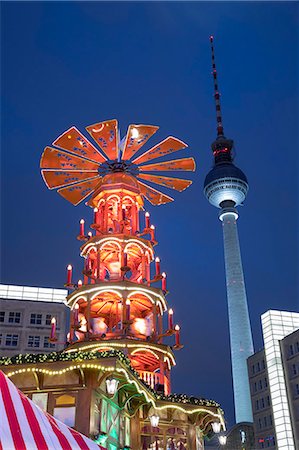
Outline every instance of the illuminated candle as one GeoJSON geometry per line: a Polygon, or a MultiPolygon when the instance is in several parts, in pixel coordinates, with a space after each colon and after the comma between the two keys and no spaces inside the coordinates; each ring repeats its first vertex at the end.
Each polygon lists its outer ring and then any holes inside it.
{"type": "Polygon", "coordinates": [[[74,309],[74,325],[77,325],[79,320],[78,321],[79,317],[79,306],[77,302],[74,309]]]}
{"type": "Polygon", "coordinates": [[[150,228],[150,214],[149,212],[145,212],[145,227],[146,229],[150,228]]]}
{"type": "Polygon", "coordinates": [[[92,232],[88,232],[88,237],[91,238],[92,236],[92,232]]]}
{"type": "Polygon", "coordinates": [[[99,223],[99,212],[97,207],[95,207],[94,210],[94,222],[97,226],[99,223]]]}
{"type": "Polygon", "coordinates": [[[160,275],[160,259],[161,258],[157,257],[155,259],[155,264],[156,276],[160,275]]]}
{"type": "Polygon", "coordinates": [[[175,343],[178,347],[180,344],[180,329],[179,325],[176,325],[175,328],[175,343]]]}
{"type": "Polygon", "coordinates": [[[77,283],[78,288],[81,288],[83,283],[82,284],[82,280],[80,278],[77,283]]]}
{"type": "Polygon", "coordinates": [[[126,320],[129,321],[130,319],[130,299],[127,299],[126,302],[126,320]]]}
{"type": "Polygon", "coordinates": [[[128,257],[127,252],[124,252],[124,265],[126,268],[128,261],[128,257]]]}
{"type": "Polygon", "coordinates": [[[50,339],[53,340],[56,338],[56,320],[54,316],[51,320],[51,328],[50,339]]]}
{"type": "Polygon", "coordinates": [[[155,227],[156,226],[152,225],[150,227],[150,233],[151,241],[154,241],[155,239],[155,227]]]}
{"type": "Polygon", "coordinates": [[[167,291],[166,278],[167,277],[165,272],[163,272],[162,275],[162,291],[165,291],[163,292],[167,291]]]}
{"type": "Polygon", "coordinates": [[[173,310],[171,307],[168,311],[168,329],[171,330],[173,329],[173,310]]]}
{"type": "Polygon", "coordinates": [[[84,236],[84,226],[85,222],[84,219],[81,219],[80,222],[80,236],[84,236]]]}
{"type": "Polygon", "coordinates": [[[72,265],[68,265],[67,268],[67,283],[69,286],[72,282],[72,265]]]}

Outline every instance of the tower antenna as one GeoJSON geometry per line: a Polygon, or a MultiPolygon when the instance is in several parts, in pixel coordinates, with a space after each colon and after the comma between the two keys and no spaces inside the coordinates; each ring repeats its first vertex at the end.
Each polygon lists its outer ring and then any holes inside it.
{"type": "Polygon", "coordinates": [[[215,61],[214,42],[214,38],[211,34],[210,39],[211,46],[212,66],[212,72],[214,84],[214,95],[216,108],[217,130],[217,136],[224,136],[223,124],[222,119],[221,109],[220,98],[220,94],[218,88],[218,83],[216,65],[215,61]]]}

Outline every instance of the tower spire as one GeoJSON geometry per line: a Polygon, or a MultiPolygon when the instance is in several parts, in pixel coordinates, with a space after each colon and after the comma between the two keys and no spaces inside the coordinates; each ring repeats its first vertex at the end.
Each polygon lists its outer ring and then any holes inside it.
{"type": "Polygon", "coordinates": [[[215,160],[215,165],[226,163],[230,163],[233,161],[232,152],[233,144],[233,140],[225,138],[222,117],[220,99],[220,95],[218,87],[218,83],[216,65],[215,61],[214,44],[214,37],[210,36],[211,51],[212,59],[212,72],[214,84],[214,96],[216,109],[217,129],[217,137],[215,141],[214,140],[211,146],[215,160]]]}
{"type": "Polygon", "coordinates": [[[215,60],[214,43],[214,38],[211,34],[210,39],[211,48],[212,64],[212,72],[214,84],[214,94],[216,109],[217,131],[217,136],[224,136],[223,124],[221,111],[220,96],[218,85],[217,73],[215,60]]]}

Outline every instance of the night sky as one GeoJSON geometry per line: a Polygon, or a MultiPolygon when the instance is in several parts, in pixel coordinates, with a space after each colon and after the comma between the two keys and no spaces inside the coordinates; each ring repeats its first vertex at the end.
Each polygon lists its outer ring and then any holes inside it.
{"type": "Polygon", "coordinates": [[[2,114],[1,283],[49,287],[63,287],[67,263],[73,264],[77,279],[81,268],[77,236],[81,217],[91,222],[92,212],[83,205],[74,207],[53,191],[47,190],[39,173],[39,160],[44,147],[51,144],[58,135],[74,124],[84,133],[84,126],[117,117],[123,134],[130,123],[158,124],[161,128],[143,149],[148,148],[171,134],[190,144],[183,156],[194,155],[198,170],[190,175],[194,182],[184,193],[174,193],[175,202],[161,207],[146,206],[156,227],[159,244],[155,251],[161,258],[162,269],[168,273],[169,303],[175,310],[175,321],[181,324],[184,349],[177,353],[177,366],[173,371],[173,390],[215,399],[223,406],[230,426],[233,422],[233,408],[222,232],[216,209],[209,205],[202,192],[204,178],[212,163],[210,145],[216,135],[210,53],[209,35],[214,34],[225,134],[235,140],[236,164],[248,175],[250,190],[238,222],[250,313],[256,350],[262,347],[260,315],[270,308],[294,311],[298,309],[298,250],[297,229],[298,133],[298,3],[261,2],[191,3],[152,2],[148,3],[74,3],[2,2],[2,114]]]}

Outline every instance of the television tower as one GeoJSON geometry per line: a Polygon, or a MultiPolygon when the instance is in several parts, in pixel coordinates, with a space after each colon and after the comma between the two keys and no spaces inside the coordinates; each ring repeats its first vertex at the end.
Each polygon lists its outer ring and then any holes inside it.
{"type": "Polygon", "coordinates": [[[236,423],[253,421],[247,367],[247,358],[253,354],[253,344],[242,264],[237,227],[238,212],[236,207],[243,204],[249,188],[246,176],[239,168],[234,165],[232,152],[233,140],[225,138],[222,119],[213,41],[213,35],[210,39],[212,56],[212,72],[214,83],[214,95],[216,107],[217,129],[217,137],[211,146],[214,158],[214,166],[207,175],[204,184],[204,193],[209,202],[214,206],[220,209],[219,218],[222,222],[227,293],[229,322],[231,356],[236,423]]]}

